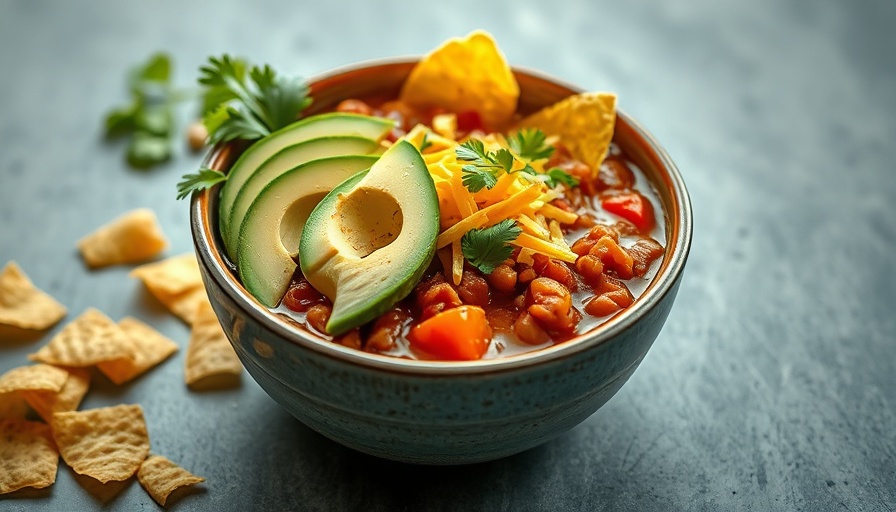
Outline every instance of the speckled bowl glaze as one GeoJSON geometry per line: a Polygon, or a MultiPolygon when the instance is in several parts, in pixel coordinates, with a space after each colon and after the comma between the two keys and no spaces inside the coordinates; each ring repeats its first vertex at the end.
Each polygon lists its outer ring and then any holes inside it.
{"type": "MultiPolygon", "coordinates": [[[[543,350],[509,358],[470,362],[430,362],[399,359],[365,353],[317,339],[259,304],[239,283],[224,257],[217,231],[217,188],[193,196],[191,204],[191,228],[204,282],[217,316],[245,367],[263,389],[301,422],[343,445],[383,458],[424,464],[461,464],[492,460],[526,450],[561,434],[589,417],[621,388],[639,365],[663,326],[676,295],[689,250],[692,228],[691,207],[685,186],[669,155],[631,117],[619,112],[614,139],[653,182],[662,201],[666,224],[667,251],[655,278],[643,295],[630,307],[595,330],[570,341],[543,350]]],[[[395,97],[416,60],[367,63],[338,70],[310,81],[314,104],[311,114],[331,108],[342,99],[377,94],[395,97]]],[[[516,69],[515,73],[521,88],[520,112],[531,112],[581,90],[533,72],[516,69]]],[[[206,164],[224,170],[233,162],[240,148],[225,146],[212,149],[206,164]]]]}

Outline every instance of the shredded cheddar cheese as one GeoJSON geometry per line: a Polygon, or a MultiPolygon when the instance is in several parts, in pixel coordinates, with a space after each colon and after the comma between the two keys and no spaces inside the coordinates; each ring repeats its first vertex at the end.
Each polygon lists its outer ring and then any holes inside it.
{"type": "MultiPolygon", "coordinates": [[[[560,195],[544,183],[520,172],[503,173],[493,187],[471,192],[463,185],[463,161],[457,161],[456,149],[462,141],[454,140],[456,129],[456,117],[452,115],[440,115],[433,119],[433,130],[418,124],[402,138],[422,149],[423,158],[434,181],[439,199],[441,231],[436,243],[445,272],[455,284],[459,284],[463,269],[463,257],[460,240],[469,230],[489,227],[507,219],[513,219],[523,231],[513,244],[522,248],[518,261],[531,263],[533,254],[537,253],[571,263],[577,258],[563,238],[560,224],[573,224],[579,216],[548,203],[560,195]]],[[[489,134],[480,138],[488,151],[511,148],[502,134],[489,134]]],[[[535,160],[528,164],[538,172],[543,172],[545,160],[535,160]]]]}

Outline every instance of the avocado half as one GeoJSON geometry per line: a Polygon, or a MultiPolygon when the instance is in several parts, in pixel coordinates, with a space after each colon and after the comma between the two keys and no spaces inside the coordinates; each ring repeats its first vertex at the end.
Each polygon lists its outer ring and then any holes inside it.
{"type": "MultiPolygon", "coordinates": [[[[273,133],[254,143],[241,155],[228,172],[228,177],[220,193],[219,210],[219,229],[225,241],[232,237],[231,229],[238,231],[240,226],[230,226],[232,207],[242,186],[265,161],[287,147],[316,138],[339,135],[355,135],[380,141],[394,126],[394,122],[386,119],[349,113],[331,113],[312,116],[296,122],[273,133]]],[[[228,248],[229,256],[234,257],[236,253],[228,248]]]]}
{"type": "Polygon", "coordinates": [[[319,137],[289,146],[274,155],[260,165],[243,184],[232,205],[230,213],[229,235],[222,235],[229,256],[238,260],[239,249],[238,244],[241,229],[248,210],[265,187],[280,176],[299,165],[318,159],[344,155],[364,155],[382,152],[382,147],[376,139],[364,137],[339,135],[319,137]]]}
{"type": "Polygon", "coordinates": [[[351,155],[318,159],[297,166],[282,174],[263,188],[246,212],[239,235],[237,266],[240,278],[247,290],[263,304],[269,307],[275,307],[285,293],[297,266],[293,258],[298,249],[299,241],[309,214],[318,203],[329,191],[348,178],[372,166],[378,157],[366,155],[351,155]]]}
{"type": "Polygon", "coordinates": [[[367,172],[362,172],[337,186],[318,204],[308,217],[299,247],[300,265],[307,280],[333,302],[333,309],[325,330],[332,335],[338,335],[373,320],[409,294],[420,279],[433,257],[439,228],[439,208],[435,185],[418,150],[407,141],[400,141],[389,148],[367,172]]]}

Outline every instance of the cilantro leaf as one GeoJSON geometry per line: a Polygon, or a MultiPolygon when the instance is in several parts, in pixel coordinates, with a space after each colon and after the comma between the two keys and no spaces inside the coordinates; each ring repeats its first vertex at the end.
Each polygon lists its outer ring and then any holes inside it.
{"type": "Polygon", "coordinates": [[[505,172],[511,172],[513,165],[515,161],[513,154],[509,150],[502,148],[493,154],[493,161],[499,165],[505,172]]]}
{"type": "Polygon", "coordinates": [[[209,130],[209,140],[212,144],[235,139],[256,140],[293,122],[311,102],[308,86],[299,79],[280,77],[268,64],[262,67],[252,66],[248,73],[249,81],[245,77],[245,64],[240,60],[224,55],[219,58],[211,57],[207,65],[200,68],[199,83],[205,87],[204,98],[204,123],[209,130]]]}
{"type": "Polygon", "coordinates": [[[162,136],[143,131],[138,131],[134,133],[127,150],[127,161],[132,167],[140,169],[147,169],[170,159],[171,155],[171,143],[167,136],[162,136]]]}
{"type": "Polygon", "coordinates": [[[422,154],[428,147],[432,146],[432,142],[429,139],[429,133],[431,132],[425,131],[424,134],[419,150],[422,154]]]}
{"type": "Polygon", "coordinates": [[[580,180],[558,167],[553,167],[546,172],[547,178],[546,183],[552,188],[559,184],[563,184],[571,188],[578,186],[580,180]]]}
{"type": "Polygon", "coordinates": [[[523,159],[529,161],[548,158],[554,153],[554,147],[546,144],[546,135],[540,130],[536,128],[523,128],[508,138],[508,142],[512,150],[523,159]]]}
{"type": "Polygon", "coordinates": [[[163,53],[158,53],[153,55],[142,65],[130,71],[128,75],[128,85],[131,95],[131,102],[125,107],[116,108],[107,113],[104,124],[106,138],[113,138],[130,136],[126,156],[128,163],[133,167],[145,169],[166,161],[170,158],[172,151],[170,138],[174,123],[171,105],[177,101],[176,92],[172,90],[170,85],[172,64],[169,56],[163,53]]]}
{"type": "Polygon", "coordinates": [[[177,184],[178,200],[185,198],[193,192],[206,189],[226,180],[227,176],[219,171],[208,168],[201,168],[198,173],[183,175],[181,181],[177,184]]]}
{"type": "Polygon", "coordinates": [[[494,173],[480,168],[473,165],[466,165],[462,167],[463,174],[462,179],[462,183],[470,192],[475,193],[485,188],[490,189],[497,184],[497,178],[494,173]]]}
{"type": "Polygon", "coordinates": [[[458,160],[462,160],[475,162],[480,165],[488,163],[486,152],[484,148],[484,144],[481,140],[475,139],[470,139],[459,146],[456,150],[456,155],[458,160]]]}
{"type": "Polygon", "coordinates": [[[465,233],[461,240],[461,247],[464,257],[474,266],[485,274],[491,274],[494,270],[498,266],[512,254],[513,248],[508,244],[516,239],[522,231],[511,218],[489,227],[480,229],[475,228],[465,233]]]}

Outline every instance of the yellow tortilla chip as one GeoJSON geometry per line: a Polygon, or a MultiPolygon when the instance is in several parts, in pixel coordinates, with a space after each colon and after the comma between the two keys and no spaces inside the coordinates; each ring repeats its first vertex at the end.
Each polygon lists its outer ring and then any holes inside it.
{"type": "Polygon", "coordinates": [[[126,317],[120,321],[118,325],[130,338],[134,347],[134,359],[121,359],[98,363],[97,367],[115,384],[121,384],[134,378],[166,359],[178,349],[178,345],[148,325],[134,318],[126,317]]]}
{"type": "Polygon", "coordinates": [[[25,329],[44,330],[55,324],[65,316],[67,309],[49,295],[35,287],[24,272],[15,261],[9,261],[0,274],[0,323],[25,329]]]}
{"type": "Polygon", "coordinates": [[[77,473],[90,476],[103,483],[124,480],[134,475],[149,453],[149,439],[142,409],[139,405],[118,405],[118,406],[80,411],[54,413],[51,423],[53,434],[60,453],[67,464],[77,473]]]}
{"type": "Polygon", "coordinates": [[[210,304],[204,301],[198,307],[193,325],[185,360],[185,383],[192,387],[206,387],[211,383],[229,384],[241,375],[242,366],[233,348],[227,338],[210,304]]]}
{"type": "Polygon", "coordinates": [[[10,392],[8,393],[0,393],[0,419],[25,419],[28,411],[28,405],[18,392],[10,392]]]}
{"type": "Polygon", "coordinates": [[[192,325],[194,315],[200,302],[208,301],[202,281],[195,254],[189,253],[183,255],[172,257],[159,262],[143,265],[133,270],[131,276],[139,278],[150,292],[173,313],[188,323],[192,325]]]}
{"type": "Polygon", "coordinates": [[[493,129],[501,127],[511,119],[516,110],[520,91],[518,84],[506,60],[491,35],[483,31],[474,31],[464,38],[452,38],[423,58],[412,70],[401,91],[400,99],[414,105],[443,107],[453,112],[475,111],[479,113],[486,127],[493,129]]]}
{"type": "Polygon", "coordinates": [[[167,247],[167,241],[157,221],[155,213],[147,208],[140,208],[122,215],[78,241],[78,247],[85,262],[93,268],[126,263],[136,263],[146,261],[155,257],[167,247]]]}
{"type": "Polygon", "coordinates": [[[11,419],[0,420],[0,495],[26,487],[43,488],[55,483],[59,455],[54,444],[49,426],[42,423],[11,419]]]}
{"type": "Polygon", "coordinates": [[[69,373],[62,369],[46,364],[37,364],[13,368],[0,376],[0,393],[6,393],[25,390],[58,392],[63,386],[69,373]]]}
{"type": "Polygon", "coordinates": [[[90,366],[100,362],[126,358],[133,359],[135,350],[129,337],[110,319],[94,308],[89,308],[80,316],[64,327],[50,342],[35,353],[28,356],[32,360],[56,365],[77,367],[90,366]]]}
{"type": "Polygon", "coordinates": [[[607,153],[614,133],[616,113],[616,94],[601,92],[589,92],[568,97],[522,120],[518,127],[527,127],[540,128],[547,136],[558,136],[570,151],[572,156],[590,166],[594,174],[598,173],[600,165],[607,153]]]}
{"type": "Polygon", "coordinates": [[[164,506],[169,495],[179,487],[196,484],[206,480],[202,477],[197,476],[178,466],[167,458],[157,455],[150,455],[141,465],[137,474],[140,484],[158,504],[164,506]]]}
{"type": "Polygon", "coordinates": [[[52,422],[53,413],[60,412],[75,411],[78,407],[89,389],[90,381],[90,375],[86,370],[78,368],[71,368],[67,370],[68,376],[63,386],[58,392],[44,391],[22,391],[19,395],[48,423],[52,422]]]}

